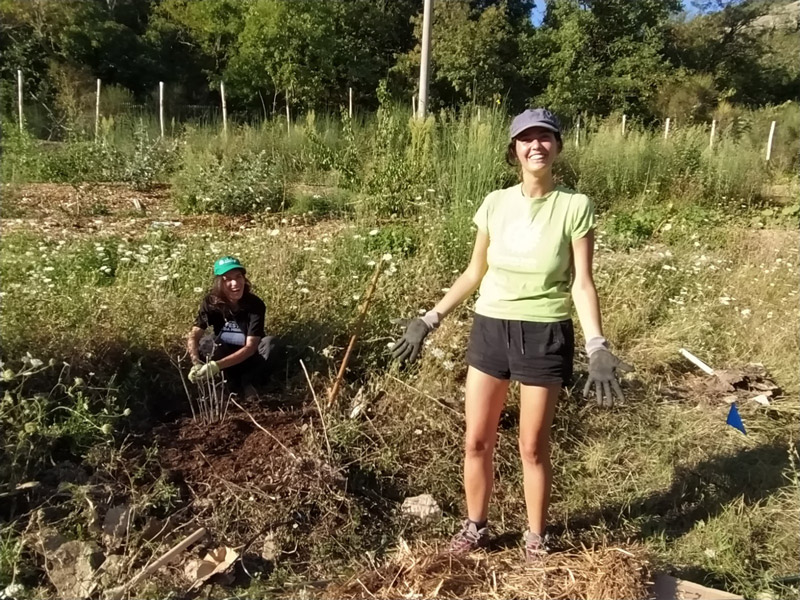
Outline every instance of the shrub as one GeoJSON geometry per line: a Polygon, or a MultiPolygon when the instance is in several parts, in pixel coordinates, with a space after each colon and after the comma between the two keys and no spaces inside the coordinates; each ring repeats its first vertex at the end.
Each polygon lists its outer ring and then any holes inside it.
{"type": "Polygon", "coordinates": [[[122,175],[122,180],[129,183],[137,190],[145,190],[151,188],[153,184],[162,179],[173,164],[177,147],[175,142],[158,139],[152,142],[144,125],[140,122],[134,133],[135,143],[132,154],[126,157],[122,175]]]}
{"type": "Polygon", "coordinates": [[[124,159],[121,153],[114,147],[106,144],[87,141],[71,141],[56,149],[43,155],[42,177],[45,181],[68,182],[97,182],[120,181],[124,166],[124,159]]]}
{"type": "Polygon", "coordinates": [[[189,149],[184,157],[182,166],[173,179],[173,198],[180,211],[186,213],[217,213],[234,215],[280,209],[284,202],[284,187],[275,165],[268,157],[265,151],[256,153],[248,151],[240,154],[220,156],[206,152],[197,153],[189,149]]]}

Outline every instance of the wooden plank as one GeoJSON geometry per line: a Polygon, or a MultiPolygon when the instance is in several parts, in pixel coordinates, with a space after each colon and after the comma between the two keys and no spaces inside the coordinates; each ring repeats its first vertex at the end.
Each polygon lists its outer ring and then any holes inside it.
{"type": "Polygon", "coordinates": [[[732,594],[727,592],[706,587],[696,583],[679,579],[665,574],[660,574],[656,576],[653,591],[655,600],[744,600],[743,596],[732,594]]]}

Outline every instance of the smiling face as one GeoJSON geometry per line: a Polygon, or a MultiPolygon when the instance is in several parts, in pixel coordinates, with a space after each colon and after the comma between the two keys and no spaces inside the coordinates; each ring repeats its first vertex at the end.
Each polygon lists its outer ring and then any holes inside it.
{"type": "Polygon", "coordinates": [[[240,269],[233,269],[220,276],[222,277],[224,293],[229,301],[236,303],[242,298],[245,290],[245,279],[243,271],[240,269]]]}
{"type": "Polygon", "coordinates": [[[537,174],[552,168],[553,163],[560,150],[556,135],[553,131],[543,127],[532,127],[520,133],[515,139],[515,148],[516,156],[523,170],[533,174],[537,174]]]}

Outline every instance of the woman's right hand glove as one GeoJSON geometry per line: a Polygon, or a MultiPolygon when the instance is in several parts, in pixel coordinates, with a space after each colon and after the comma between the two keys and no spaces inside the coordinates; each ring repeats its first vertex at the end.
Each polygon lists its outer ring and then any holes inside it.
{"type": "Polygon", "coordinates": [[[422,317],[415,318],[408,322],[403,336],[395,342],[392,352],[393,358],[401,363],[407,361],[414,362],[417,358],[421,350],[424,341],[427,335],[439,325],[439,314],[433,311],[430,311],[422,317]]]}

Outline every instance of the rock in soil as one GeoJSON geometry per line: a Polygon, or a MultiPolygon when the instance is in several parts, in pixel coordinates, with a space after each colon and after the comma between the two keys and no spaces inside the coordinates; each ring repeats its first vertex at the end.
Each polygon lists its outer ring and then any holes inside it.
{"type": "Polygon", "coordinates": [[[103,532],[106,543],[109,547],[116,547],[126,535],[131,519],[131,507],[126,504],[121,504],[113,507],[106,513],[103,525],[103,532]]]}
{"type": "Polygon", "coordinates": [[[70,541],[61,545],[51,556],[51,564],[47,569],[50,580],[55,587],[60,598],[88,598],[92,593],[96,584],[93,580],[96,571],[104,561],[104,554],[94,542],[70,541]]]}
{"type": "Polygon", "coordinates": [[[96,574],[96,579],[101,589],[105,590],[123,581],[127,568],[127,562],[124,556],[120,555],[109,555],[101,565],[96,574]]]}
{"type": "Polygon", "coordinates": [[[414,497],[409,497],[405,499],[402,505],[401,510],[404,514],[412,516],[421,520],[434,519],[438,519],[442,513],[440,508],[433,497],[429,494],[424,494],[414,497]]]}

